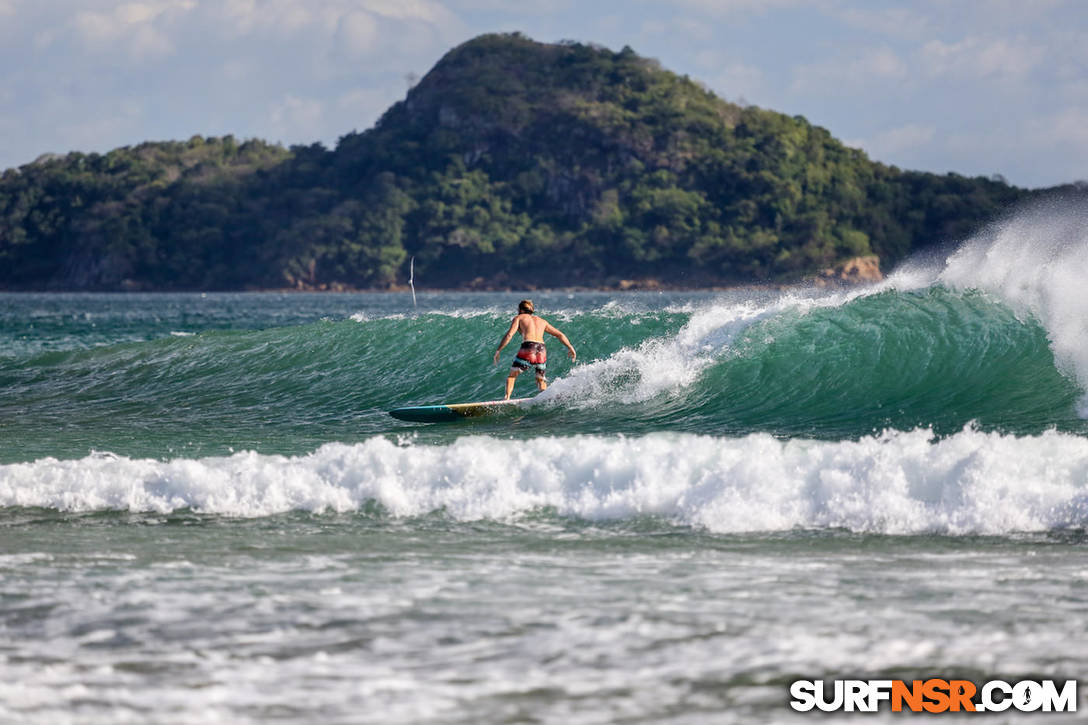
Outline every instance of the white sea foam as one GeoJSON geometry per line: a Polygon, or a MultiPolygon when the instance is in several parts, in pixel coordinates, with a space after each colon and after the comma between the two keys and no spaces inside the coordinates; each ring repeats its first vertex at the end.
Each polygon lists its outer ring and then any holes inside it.
{"type": "Polygon", "coordinates": [[[1052,431],[1033,437],[1013,437],[967,429],[936,442],[929,431],[891,432],[850,442],[781,441],[763,433],[734,438],[659,433],[637,438],[583,436],[533,439],[529,456],[520,442],[468,436],[448,445],[399,445],[379,437],[355,445],[329,444],[300,458],[242,453],[227,457],[165,462],[96,456],[70,461],[46,460],[0,466],[0,507],[42,507],[71,511],[120,510],[165,512],[183,508],[248,518],[290,511],[354,511],[373,500],[399,518],[441,510],[457,520],[507,520],[543,507],[593,521],[654,515],[717,532],[773,531],[812,527],[881,532],[1003,533],[1088,525],[1088,439],[1052,431]]]}
{"type": "MultiPolygon", "coordinates": [[[[1045,327],[1058,365],[1072,375],[1084,389],[1088,389],[1088,296],[1084,289],[1088,274],[1088,206],[1047,203],[1026,210],[969,241],[949,259],[938,280],[949,287],[960,289],[979,289],[993,294],[1021,314],[1033,316],[1045,327]]],[[[1088,395],[1079,404],[1080,416],[1088,418],[1088,395]]]]}

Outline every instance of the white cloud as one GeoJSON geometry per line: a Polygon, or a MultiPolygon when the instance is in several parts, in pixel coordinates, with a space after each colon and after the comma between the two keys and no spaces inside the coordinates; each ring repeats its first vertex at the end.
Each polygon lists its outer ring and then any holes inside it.
{"type": "Polygon", "coordinates": [[[1057,88],[1057,97],[1065,102],[1079,104],[1088,104],[1088,78],[1080,78],[1060,84],[1057,88]]]}
{"type": "MultiPolygon", "coordinates": [[[[196,0],[158,0],[151,2],[117,4],[104,11],[85,11],[75,14],[69,23],[76,35],[90,51],[109,54],[121,49],[134,61],[140,61],[164,58],[174,52],[174,45],[162,26],[168,25],[177,15],[187,13],[196,7],[196,0]]],[[[35,40],[40,47],[45,47],[56,41],[56,30],[49,29],[38,35],[35,40]]]]}
{"type": "Polygon", "coordinates": [[[339,51],[349,57],[361,57],[373,50],[378,40],[378,23],[372,15],[364,11],[355,11],[340,18],[336,33],[336,44],[339,51]]]}
{"type": "Polygon", "coordinates": [[[883,131],[868,139],[851,140],[845,141],[846,145],[864,149],[870,157],[879,160],[887,159],[898,155],[905,151],[916,151],[921,147],[929,145],[934,139],[936,132],[935,127],[931,125],[915,124],[908,124],[883,131]]]}
{"type": "Polygon", "coordinates": [[[226,22],[228,27],[232,27],[237,34],[244,34],[250,32],[260,19],[262,15],[258,12],[256,0],[223,0],[219,12],[226,22]]]}
{"type": "Polygon", "coordinates": [[[240,78],[239,57],[260,58],[266,73],[275,73],[277,68],[294,65],[290,72],[307,67],[318,81],[346,75],[345,63],[381,57],[383,64],[404,64],[404,70],[422,70],[422,56],[431,62],[464,34],[463,23],[439,3],[428,0],[147,0],[127,3],[108,0],[88,0],[79,12],[63,13],[51,8],[38,14],[35,26],[22,32],[36,52],[63,55],[92,54],[98,58],[83,58],[83,67],[102,62],[113,71],[141,73],[140,64],[178,55],[188,58],[189,68],[212,66],[220,69],[233,60],[229,77],[240,78]]]}
{"type": "Polygon", "coordinates": [[[360,129],[369,127],[394,103],[403,98],[408,86],[406,82],[402,87],[382,87],[363,89],[355,89],[342,94],[336,99],[335,107],[339,118],[351,118],[356,119],[356,123],[351,127],[334,129],[341,134],[353,128],[360,129]]]}
{"type": "Polygon", "coordinates": [[[718,95],[726,99],[736,101],[742,99],[751,102],[757,102],[764,88],[764,74],[759,68],[739,62],[714,62],[707,58],[705,54],[700,55],[700,64],[708,63],[708,72],[705,77],[706,84],[718,95]]]}
{"type": "Polygon", "coordinates": [[[202,0],[199,11],[208,18],[220,18],[224,23],[219,27],[230,35],[243,36],[259,31],[285,34],[289,34],[304,28],[314,21],[314,16],[309,8],[315,6],[320,9],[326,5],[319,0],[309,3],[303,3],[296,0],[228,0],[218,3],[202,0]]]}
{"type": "Polygon", "coordinates": [[[138,60],[145,60],[165,58],[173,53],[175,49],[170,39],[163,33],[151,27],[145,26],[136,30],[129,39],[129,50],[132,57],[138,60]]]}
{"type": "Polygon", "coordinates": [[[370,88],[348,90],[332,98],[322,99],[289,94],[272,103],[267,115],[268,121],[260,136],[289,143],[301,142],[308,143],[320,139],[330,142],[350,131],[370,128],[392,104],[403,97],[407,86],[402,79],[390,79],[389,83],[370,88]]]}
{"type": "MultiPolygon", "coordinates": [[[[1088,107],[1084,108],[1069,108],[1031,123],[1028,134],[1035,139],[1035,144],[1063,149],[1080,158],[1088,157],[1088,107]]],[[[1088,176],[1088,167],[1081,171],[1082,176],[1088,176]]]]}
{"type": "Polygon", "coordinates": [[[116,9],[115,14],[118,21],[125,24],[140,24],[148,22],[158,15],[164,9],[160,7],[155,7],[147,3],[130,3],[121,5],[116,9]]]}
{"type": "Polygon", "coordinates": [[[107,14],[92,12],[82,12],[75,16],[72,23],[77,32],[91,45],[99,45],[111,40],[119,33],[120,28],[107,14]]]}
{"type": "Polygon", "coordinates": [[[446,22],[453,18],[453,14],[440,3],[426,0],[359,0],[349,5],[358,5],[375,14],[390,18],[402,20],[414,20],[432,23],[439,23],[446,22]]]}
{"type": "Polygon", "coordinates": [[[331,35],[340,32],[345,25],[354,26],[354,32],[358,35],[365,18],[439,25],[459,25],[458,18],[441,4],[427,0],[263,0],[200,0],[200,11],[209,19],[220,18],[230,34],[240,36],[262,33],[284,36],[321,32],[331,35]]]}
{"type": "Polygon", "coordinates": [[[657,20],[647,20],[642,23],[640,33],[643,36],[648,36],[665,34],[668,29],[668,25],[666,22],[657,20]]]}
{"type": "Polygon", "coordinates": [[[303,138],[314,135],[314,130],[321,126],[324,114],[324,105],[321,101],[311,98],[303,98],[292,95],[287,95],[275,104],[271,109],[269,115],[270,129],[277,140],[303,138]]]}
{"type": "Polygon", "coordinates": [[[220,67],[220,72],[224,78],[232,82],[241,82],[257,75],[260,71],[259,63],[253,57],[239,57],[225,60],[220,67]]]}
{"type": "Polygon", "coordinates": [[[1022,31],[1026,26],[1045,26],[1053,21],[1062,10],[1071,9],[1075,12],[1080,12],[1083,0],[1006,0],[987,0],[983,2],[937,2],[931,4],[931,12],[942,20],[945,27],[951,27],[954,22],[959,27],[1001,33],[1022,31]]]}
{"type": "Polygon", "coordinates": [[[616,14],[602,16],[602,17],[596,20],[595,27],[598,31],[611,34],[621,31],[624,25],[624,18],[616,14]]]}
{"type": "Polygon", "coordinates": [[[906,66],[890,48],[881,48],[865,53],[851,68],[861,71],[862,77],[874,77],[883,79],[903,77],[906,73],[906,66]]]}
{"type": "Polygon", "coordinates": [[[695,40],[706,41],[711,39],[714,35],[714,27],[705,22],[690,18],[677,18],[672,21],[671,26],[672,32],[676,33],[676,37],[683,38],[688,42],[695,40]]]}
{"type": "Polygon", "coordinates": [[[930,75],[969,79],[1004,78],[1014,78],[1026,76],[1040,66],[1047,55],[1045,48],[1022,38],[1013,39],[968,37],[954,43],[945,43],[936,39],[927,43],[919,51],[919,63],[930,75]]]}
{"type": "Polygon", "coordinates": [[[696,40],[705,42],[712,38],[714,31],[713,26],[695,19],[686,17],[678,17],[665,20],[651,20],[643,22],[641,26],[641,33],[642,37],[653,36],[665,36],[669,38],[683,38],[688,41],[696,40]]]}
{"type": "Polygon", "coordinates": [[[59,125],[58,132],[63,139],[62,143],[50,148],[43,148],[40,152],[53,151],[62,153],[71,150],[83,150],[95,147],[102,137],[130,136],[128,144],[137,143],[144,138],[139,136],[131,137],[133,133],[138,133],[146,118],[146,110],[143,104],[135,100],[126,100],[116,105],[109,114],[88,116],[78,113],[78,107],[69,99],[61,97],[54,97],[50,105],[55,109],[56,117],[64,119],[59,125]]]}
{"type": "Polygon", "coordinates": [[[366,57],[384,56],[393,59],[425,50],[433,53],[437,44],[450,43],[464,28],[460,19],[440,4],[428,0],[269,0],[259,3],[254,0],[227,0],[223,2],[201,0],[199,14],[201,24],[236,42],[244,39],[300,43],[308,53],[306,61],[311,62],[318,56],[331,53],[342,61],[356,61],[366,57]]]}
{"type": "Polygon", "coordinates": [[[525,2],[525,0],[445,0],[445,6],[460,10],[498,12],[513,14],[519,14],[546,15],[565,10],[574,5],[574,0],[536,0],[532,2],[525,2]]]}
{"type": "Polygon", "coordinates": [[[1074,82],[1082,81],[1087,75],[1085,70],[1088,65],[1088,32],[1074,32],[1057,33],[1047,44],[1048,51],[1046,61],[1047,68],[1052,71],[1057,78],[1074,82]]]}
{"type": "Polygon", "coordinates": [[[709,16],[719,17],[752,14],[763,14],[775,10],[803,5],[806,0],[673,0],[664,4],[672,4],[682,6],[709,16]]]}
{"type": "Polygon", "coordinates": [[[1028,117],[1008,116],[1002,125],[992,128],[983,128],[941,136],[941,155],[947,162],[947,168],[963,173],[991,174],[996,172],[1008,176],[1013,183],[1036,187],[1088,179],[1088,106],[1078,106],[1028,117]],[[1008,172],[1018,170],[1014,176],[1008,172]]]}
{"type": "Polygon", "coordinates": [[[52,30],[47,30],[36,33],[32,35],[32,45],[34,50],[39,52],[44,50],[53,44],[57,37],[56,31],[52,30]]]}
{"type": "Polygon", "coordinates": [[[908,66],[892,49],[886,47],[866,49],[853,57],[843,57],[799,66],[794,69],[791,91],[806,93],[824,93],[835,90],[840,90],[845,86],[855,87],[900,80],[908,77],[908,66]]]}
{"type": "Polygon", "coordinates": [[[849,26],[891,37],[912,39],[925,36],[933,32],[933,24],[930,18],[912,9],[902,8],[885,8],[875,9],[869,6],[860,7],[840,5],[836,3],[827,7],[827,13],[849,26]]]}

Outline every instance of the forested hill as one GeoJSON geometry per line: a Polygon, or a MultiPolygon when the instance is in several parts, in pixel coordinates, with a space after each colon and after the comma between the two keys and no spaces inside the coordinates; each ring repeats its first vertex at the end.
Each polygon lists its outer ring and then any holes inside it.
{"type": "Polygon", "coordinates": [[[886,268],[919,247],[959,239],[1031,192],[991,179],[901,171],[872,161],[805,119],[733,104],[627,48],[616,52],[586,44],[541,44],[517,35],[483,35],[450,51],[372,130],[345,135],[332,151],[318,144],[287,149],[255,140],[239,143],[230,137],[143,144],[106,153],[43,157],[0,178],[0,287],[11,289],[197,289],[382,287],[406,282],[409,256],[415,255],[415,276],[429,287],[595,285],[633,277],[692,285],[757,280],[794,280],[845,258],[875,252],[886,268]]]}

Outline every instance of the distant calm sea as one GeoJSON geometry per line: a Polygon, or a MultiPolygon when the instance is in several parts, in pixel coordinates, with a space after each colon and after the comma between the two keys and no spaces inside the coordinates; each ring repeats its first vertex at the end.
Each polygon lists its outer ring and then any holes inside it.
{"type": "MultiPolygon", "coordinates": [[[[862,290],[700,293],[532,293],[539,313],[565,331],[580,352],[575,366],[551,343],[551,388],[529,406],[503,418],[428,426],[397,422],[384,411],[403,405],[499,398],[514,344],[495,368],[489,359],[522,294],[420,294],[416,311],[408,294],[0,294],[0,721],[38,723],[330,722],[335,723],[737,723],[813,721],[787,708],[791,680],[826,678],[1088,679],[1088,233],[1075,215],[1035,213],[1006,222],[939,263],[906,265],[879,286],[862,290]]],[[[1030,721],[1073,722],[1077,716],[1035,716],[1030,721]]]]}

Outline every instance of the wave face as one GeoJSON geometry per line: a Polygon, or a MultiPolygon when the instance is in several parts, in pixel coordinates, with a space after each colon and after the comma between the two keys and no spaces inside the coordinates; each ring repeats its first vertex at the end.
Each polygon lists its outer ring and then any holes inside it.
{"type": "Polygon", "coordinates": [[[942,434],[959,430],[970,421],[1002,430],[1031,434],[1052,426],[1081,430],[1074,406],[1079,386],[1056,367],[1045,329],[1032,319],[1020,319],[1009,308],[977,292],[954,292],[937,286],[913,291],[893,288],[862,295],[806,298],[787,295],[766,306],[714,304],[695,313],[677,335],[642,343],[585,366],[556,384],[551,395],[580,408],[604,409],[609,425],[622,426],[623,420],[643,420],[684,430],[734,434],[757,430],[782,435],[828,438],[855,437],[887,428],[906,429],[929,425],[942,434]]]}
{"type": "Polygon", "coordinates": [[[521,442],[472,435],[445,445],[399,445],[379,436],[355,445],[329,444],[298,458],[245,453],[224,457],[163,462],[98,455],[74,461],[45,460],[0,466],[0,507],[36,507],[79,512],[105,510],[169,512],[180,510],[249,517],[294,511],[362,511],[378,516],[417,517],[439,511],[457,521],[515,519],[538,512],[593,521],[649,517],[721,533],[832,527],[861,532],[902,533],[993,534],[1088,526],[1088,438],[1053,432],[1024,439],[968,429],[936,441],[931,431],[892,432],[847,442],[783,441],[761,433],[737,439],[662,433],[637,438],[545,437],[532,440],[530,456],[521,442]]]}
{"type": "MultiPolygon", "coordinates": [[[[467,432],[527,436],[586,433],[641,435],[662,431],[738,436],[755,432],[826,439],[856,438],[886,429],[930,428],[945,436],[973,422],[983,429],[1026,435],[1052,428],[1076,433],[1086,429],[1077,407],[1083,393],[1077,343],[1063,342],[1074,333],[1047,327],[1048,317],[1025,314],[990,293],[939,285],[916,287],[894,280],[883,288],[846,294],[806,292],[680,296],[661,302],[652,297],[561,299],[545,315],[571,335],[579,349],[579,364],[573,367],[553,344],[550,370],[554,383],[523,418],[424,430],[420,434],[441,443],[467,432]]],[[[383,411],[404,405],[493,399],[499,396],[512,348],[498,367],[490,365],[490,355],[510,316],[496,307],[496,294],[434,300],[449,309],[418,314],[357,312],[341,317],[260,329],[204,329],[172,323],[145,338],[84,345],[42,344],[25,354],[0,357],[0,383],[7,392],[0,406],[0,462],[48,456],[81,457],[94,450],[149,457],[197,457],[245,449],[296,455],[330,441],[357,442],[375,435],[423,430],[389,420],[383,411]]],[[[531,376],[522,376],[518,394],[532,391],[531,376]]],[[[254,295],[245,304],[261,307],[263,298],[254,295]]]]}

